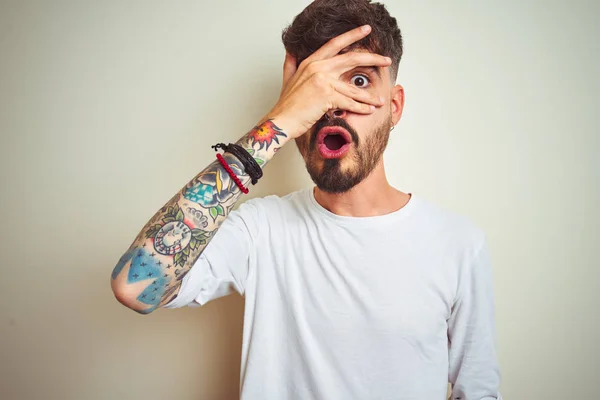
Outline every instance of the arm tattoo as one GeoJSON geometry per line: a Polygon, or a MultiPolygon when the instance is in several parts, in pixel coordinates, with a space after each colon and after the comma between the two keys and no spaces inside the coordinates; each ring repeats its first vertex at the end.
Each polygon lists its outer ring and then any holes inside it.
{"type": "Polygon", "coordinates": [[[260,126],[256,127],[251,131],[247,134],[253,148],[257,144],[261,150],[265,145],[265,150],[268,150],[273,141],[279,144],[279,137],[285,138],[288,136],[270,120],[269,120],[260,126]]]}
{"type": "MultiPolygon", "coordinates": [[[[174,299],[183,279],[239,199],[242,193],[233,180],[218,161],[214,161],[191,181],[149,220],[130,248],[121,258],[112,272],[112,280],[122,279],[122,284],[135,286],[137,304],[131,307],[138,312],[146,314],[174,299]]],[[[267,164],[280,147],[274,147],[273,142],[281,146],[289,138],[270,119],[252,130],[236,143],[249,152],[261,167],[267,164]]],[[[251,179],[244,171],[244,167],[239,160],[226,152],[223,157],[246,187],[251,179]]]]}

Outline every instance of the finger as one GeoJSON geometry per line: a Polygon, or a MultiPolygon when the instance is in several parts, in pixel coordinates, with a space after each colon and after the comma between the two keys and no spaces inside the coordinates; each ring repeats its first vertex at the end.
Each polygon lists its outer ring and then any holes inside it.
{"type": "Polygon", "coordinates": [[[365,37],[371,32],[371,27],[367,24],[344,33],[330,40],[310,56],[311,61],[321,60],[333,57],[345,48],[365,37]]]}
{"type": "Polygon", "coordinates": [[[391,66],[391,58],[372,53],[364,52],[349,52],[344,54],[333,57],[328,63],[330,68],[337,71],[341,74],[359,66],[386,67],[391,66]]]}
{"type": "Polygon", "coordinates": [[[286,51],[285,62],[284,60],[283,71],[283,78],[282,89],[284,88],[295,73],[297,69],[296,64],[296,58],[287,52],[286,51]]]}
{"type": "Polygon", "coordinates": [[[356,101],[370,105],[373,105],[379,107],[383,105],[384,103],[383,99],[378,96],[376,96],[363,89],[360,89],[356,87],[346,83],[338,81],[334,83],[333,87],[337,92],[356,101]]]}
{"type": "Polygon", "coordinates": [[[355,113],[362,114],[372,114],[375,110],[375,106],[355,101],[351,98],[338,93],[333,100],[333,109],[340,109],[355,113]]]}

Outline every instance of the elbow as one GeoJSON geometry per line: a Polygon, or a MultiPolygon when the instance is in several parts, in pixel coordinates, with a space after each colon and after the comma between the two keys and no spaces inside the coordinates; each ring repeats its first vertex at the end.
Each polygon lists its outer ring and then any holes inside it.
{"type": "Polygon", "coordinates": [[[134,293],[132,290],[131,285],[121,284],[115,280],[111,280],[111,287],[114,295],[117,301],[126,307],[140,314],[145,315],[149,314],[157,308],[156,306],[152,306],[148,307],[148,304],[142,303],[137,299],[139,293],[134,293]]]}
{"type": "Polygon", "coordinates": [[[141,314],[148,314],[157,308],[158,304],[152,305],[139,301],[140,292],[143,290],[139,285],[133,285],[129,283],[127,278],[129,270],[128,264],[131,259],[130,255],[126,254],[115,267],[111,275],[111,287],[114,295],[118,302],[126,307],[141,314]]]}
{"type": "Polygon", "coordinates": [[[115,297],[118,302],[127,307],[131,309],[134,304],[134,299],[127,287],[127,285],[119,284],[113,278],[111,281],[111,288],[115,297]]]}

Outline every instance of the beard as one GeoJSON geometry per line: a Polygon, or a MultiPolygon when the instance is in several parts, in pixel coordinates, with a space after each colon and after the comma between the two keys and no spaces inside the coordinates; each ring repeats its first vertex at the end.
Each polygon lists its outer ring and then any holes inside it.
{"type": "Polygon", "coordinates": [[[319,189],[332,194],[340,194],[348,191],[368,177],[378,164],[387,145],[390,133],[391,116],[362,140],[361,141],[355,130],[343,119],[339,118],[319,120],[310,134],[310,138],[301,138],[296,139],[297,146],[305,161],[307,170],[311,178],[319,189]],[[340,126],[349,132],[353,141],[353,146],[346,155],[341,158],[327,159],[322,158],[317,148],[317,136],[320,130],[330,126],[340,126]]]}

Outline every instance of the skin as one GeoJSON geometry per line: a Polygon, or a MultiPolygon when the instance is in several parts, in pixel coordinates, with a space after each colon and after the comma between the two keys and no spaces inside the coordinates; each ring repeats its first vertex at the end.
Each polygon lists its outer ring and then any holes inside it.
{"type": "MultiPolygon", "coordinates": [[[[390,185],[387,179],[382,156],[370,175],[347,192],[340,194],[331,194],[317,188],[315,190],[315,198],[323,207],[336,214],[344,216],[363,217],[389,214],[405,206],[410,199],[410,195],[397,190],[390,185]]],[[[368,90],[384,99],[385,104],[370,115],[363,115],[340,110],[329,110],[330,117],[343,118],[354,128],[363,141],[375,131],[372,127],[391,122],[390,130],[396,125],[401,117],[404,105],[404,88],[400,85],[394,85],[386,68],[379,76],[373,72],[369,73],[370,83],[368,90]]],[[[346,75],[345,79],[351,79],[354,74],[358,72],[366,73],[369,71],[362,68],[358,68],[346,75]]],[[[353,165],[347,165],[343,159],[342,166],[352,170],[353,165]]],[[[356,151],[352,147],[349,153],[356,151]]]]}
{"type": "MultiPolygon", "coordinates": [[[[404,99],[402,87],[392,85],[388,69],[391,59],[363,51],[345,52],[346,47],[370,34],[370,26],[354,29],[331,40],[296,67],[296,60],[287,54],[284,64],[282,91],[278,102],[254,128],[240,139],[237,143],[255,158],[262,168],[273,158],[279,148],[292,139],[310,136],[312,126],[327,113],[337,112],[336,116],[343,118],[361,135],[369,135],[373,127],[386,123],[396,124],[401,116],[404,99]],[[358,70],[374,72],[367,67],[378,67],[381,77],[369,90],[356,87],[349,78],[358,70]]],[[[175,298],[183,279],[240,198],[242,192],[219,162],[215,160],[170,199],[146,224],[114,268],[111,278],[111,287],[118,301],[137,312],[147,314],[175,298]]],[[[398,192],[387,183],[381,159],[369,177],[347,193],[333,196],[318,190],[315,194],[318,202],[331,211],[341,215],[363,216],[384,214],[402,207],[408,200],[408,195],[398,192]]],[[[224,153],[223,157],[244,186],[248,187],[250,179],[241,163],[229,153],[224,153]]],[[[350,162],[345,168],[353,168],[350,162]]]]}
{"type": "MultiPolygon", "coordinates": [[[[315,187],[315,199],[322,206],[331,212],[341,216],[360,217],[383,215],[393,212],[405,206],[410,199],[410,195],[397,190],[390,185],[387,179],[382,157],[377,164],[369,176],[347,192],[339,194],[332,194],[315,187]]],[[[367,114],[358,113],[334,108],[328,110],[326,114],[330,118],[343,118],[357,132],[362,142],[375,132],[376,128],[389,123],[389,129],[395,126],[401,118],[404,105],[404,88],[400,85],[395,85],[390,75],[387,67],[358,66],[344,73],[339,79],[344,82],[351,82],[358,75],[366,76],[369,81],[368,87],[359,90],[367,91],[371,96],[382,99],[382,105],[376,107],[373,113],[367,114]]],[[[312,127],[306,134],[296,139],[300,151],[306,161],[306,153],[310,136],[316,133],[312,127]]],[[[341,170],[351,170],[356,167],[351,154],[357,151],[353,145],[341,162],[341,170]]],[[[292,76],[295,72],[295,60],[288,55],[284,67],[284,75],[292,76]]],[[[285,118],[281,118],[276,115],[272,117],[279,124],[286,126],[285,118]]],[[[317,158],[316,163],[322,163],[322,159],[317,158]]],[[[357,50],[353,52],[366,52],[363,50],[357,50]]]]}

